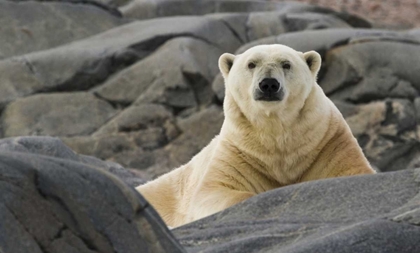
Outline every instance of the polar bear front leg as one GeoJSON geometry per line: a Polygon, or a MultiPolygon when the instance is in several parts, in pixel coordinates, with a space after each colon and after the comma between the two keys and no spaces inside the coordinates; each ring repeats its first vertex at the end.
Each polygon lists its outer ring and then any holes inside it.
{"type": "Polygon", "coordinates": [[[215,189],[200,189],[192,200],[191,204],[189,221],[191,222],[208,216],[228,208],[249,198],[255,195],[254,193],[236,190],[231,189],[222,187],[215,189]]]}

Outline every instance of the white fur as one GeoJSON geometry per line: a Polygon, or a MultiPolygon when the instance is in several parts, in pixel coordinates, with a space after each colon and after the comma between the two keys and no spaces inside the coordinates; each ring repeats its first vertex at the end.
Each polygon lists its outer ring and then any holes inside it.
{"type": "Polygon", "coordinates": [[[362,152],[340,112],[326,96],[316,82],[316,77],[321,64],[321,57],[314,50],[303,54],[283,45],[262,45],[250,49],[240,55],[224,54],[219,58],[219,67],[225,80],[226,92],[224,104],[225,120],[219,135],[188,163],[155,180],[137,188],[156,209],[168,225],[175,227],[215,213],[255,195],[275,188],[300,182],[324,178],[360,174],[369,174],[374,173],[362,152]],[[286,93],[281,101],[255,101],[253,94],[260,81],[267,77],[274,78],[279,81],[286,93]],[[284,69],[282,64],[287,61],[290,65],[290,69],[284,69]],[[249,62],[255,63],[255,68],[248,69],[249,62]]]}

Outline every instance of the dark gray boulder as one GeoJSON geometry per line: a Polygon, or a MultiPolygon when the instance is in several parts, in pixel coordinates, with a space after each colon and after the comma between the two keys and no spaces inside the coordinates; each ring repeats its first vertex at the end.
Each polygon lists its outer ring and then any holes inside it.
{"type": "Polygon", "coordinates": [[[19,152],[1,152],[0,154],[0,172],[2,180],[0,187],[0,217],[1,221],[0,232],[1,237],[0,246],[3,252],[41,252],[62,253],[87,252],[184,252],[155,211],[133,188],[128,187],[117,178],[94,167],[68,160],[19,152]]]}
{"type": "Polygon", "coordinates": [[[329,252],[393,252],[412,253],[420,251],[418,240],[420,236],[419,216],[420,212],[418,202],[420,198],[420,169],[374,175],[347,177],[315,181],[284,187],[258,195],[226,210],[206,218],[173,230],[175,235],[189,252],[329,252]]]}
{"type": "Polygon", "coordinates": [[[33,137],[27,136],[25,137],[20,137],[1,139],[0,142],[0,152],[18,152],[52,157],[84,164],[87,166],[94,167],[97,169],[109,172],[120,178],[122,180],[127,184],[134,187],[144,183],[146,181],[132,172],[124,168],[119,164],[107,161],[106,162],[94,157],[85,155],[77,154],[67,146],[58,138],[42,136],[33,137]]]}
{"type": "Polygon", "coordinates": [[[6,1],[0,0],[0,59],[32,52],[47,49],[91,36],[113,28],[128,22],[128,20],[120,17],[111,12],[93,5],[87,5],[58,2],[37,2],[33,1],[21,2],[6,1]]]}

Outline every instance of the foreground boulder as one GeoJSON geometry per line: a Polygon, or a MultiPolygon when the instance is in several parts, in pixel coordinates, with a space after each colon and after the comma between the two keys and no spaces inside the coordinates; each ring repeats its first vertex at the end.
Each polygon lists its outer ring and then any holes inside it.
{"type": "Polygon", "coordinates": [[[418,241],[420,234],[420,169],[371,175],[337,178],[303,183],[273,190],[259,195],[222,212],[174,230],[175,235],[188,252],[285,252],[291,253],[314,252],[380,252],[384,253],[401,252],[420,252],[420,245],[418,241]]]}
{"type": "Polygon", "coordinates": [[[166,226],[154,210],[137,192],[109,173],[88,164],[100,164],[90,159],[83,159],[85,163],[73,161],[78,157],[64,146],[54,145],[54,140],[48,139],[31,139],[15,140],[2,140],[0,144],[0,176],[1,180],[0,189],[0,244],[1,252],[29,252],[33,253],[44,252],[60,253],[81,252],[125,252],[184,252],[170,233],[166,226]],[[14,152],[4,151],[8,149],[19,150],[14,152]],[[50,154],[60,158],[45,155],[50,154]]]}

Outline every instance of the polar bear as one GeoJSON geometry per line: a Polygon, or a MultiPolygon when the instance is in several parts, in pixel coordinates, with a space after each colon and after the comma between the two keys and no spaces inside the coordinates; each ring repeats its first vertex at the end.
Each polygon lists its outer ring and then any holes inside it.
{"type": "Polygon", "coordinates": [[[220,133],[200,152],[188,163],[144,185],[137,187],[138,191],[150,202],[168,225],[174,227],[182,225],[218,212],[260,193],[283,186],[311,180],[360,174],[371,174],[376,173],[369,164],[346,122],[337,108],[326,96],[315,80],[321,64],[321,56],[315,51],[303,53],[286,46],[277,44],[256,46],[239,55],[223,54],[219,59],[219,67],[225,81],[224,120],[220,133]]]}

